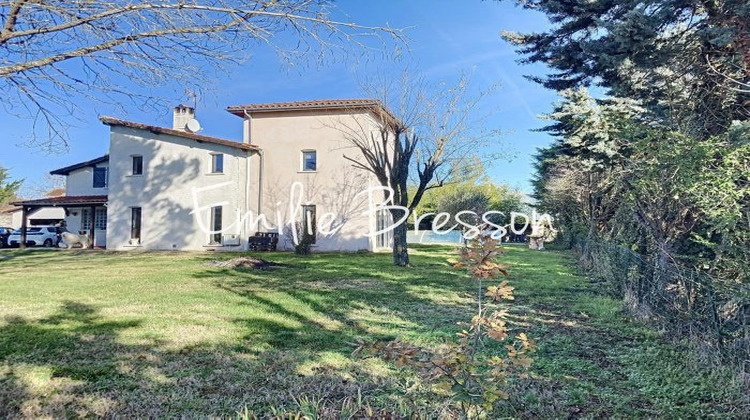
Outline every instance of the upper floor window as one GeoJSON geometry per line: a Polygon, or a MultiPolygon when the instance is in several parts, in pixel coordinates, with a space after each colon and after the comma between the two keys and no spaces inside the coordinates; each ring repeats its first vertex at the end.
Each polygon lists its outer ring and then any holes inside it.
{"type": "Polygon", "coordinates": [[[223,173],[223,154],[217,154],[219,153],[215,154],[211,154],[211,173],[223,173]]]}
{"type": "Polygon", "coordinates": [[[302,150],[302,171],[308,171],[312,172],[317,170],[317,159],[315,150],[302,150]]]}
{"type": "Polygon", "coordinates": [[[132,155],[132,175],[142,175],[143,173],[143,157],[138,155],[134,155],[133,157],[132,155]]]}
{"type": "Polygon", "coordinates": [[[95,167],[93,173],[93,188],[103,188],[107,187],[107,167],[95,167]]]}

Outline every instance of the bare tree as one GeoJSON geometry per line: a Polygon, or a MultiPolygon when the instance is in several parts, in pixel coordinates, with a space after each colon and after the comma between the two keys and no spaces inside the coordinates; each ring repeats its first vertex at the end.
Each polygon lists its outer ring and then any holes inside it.
{"type": "Polygon", "coordinates": [[[284,57],[306,55],[313,51],[322,53],[352,46],[370,48],[366,37],[375,37],[380,47],[386,38],[401,44],[400,31],[385,27],[366,26],[333,19],[326,0],[162,0],[156,1],[106,0],[0,0],[0,91],[6,111],[34,119],[35,132],[45,130],[40,146],[50,149],[67,144],[65,117],[76,113],[73,97],[118,104],[129,99],[129,106],[153,103],[154,89],[178,79],[183,86],[199,86],[207,74],[217,74],[216,67],[245,60],[260,45],[269,46],[284,57]],[[137,94],[132,88],[134,83],[148,89],[146,94],[137,94]]]}
{"type": "Polygon", "coordinates": [[[57,175],[46,174],[40,179],[32,182],[25,186],[24,193],[30,197],[53,197],[63,195],[65,195],[65,177],[57,175]]]}
{"type": "MultiPolygon", "coordinates": [[[[374,132],[371,125],[362,120],[356,120],[355,125],[342,124],[338,127],[343,131],[350,147],[359,151],[345,156],[355,167],[372,173],[380,184],[392,191],[390,215],[394,222],[403,219],[405,214],[409,215],[419,203],[425,191],[460,179],[460,174],[465,172],[467,163],[479,158],[479,162],[489,162],[497,158],[499,131],[485,128],[483,115],[477,114],[480,101],[490,90],[473,95],[469,90],[468,78],[462,77],[455,85],[441,84],[432,86],[419,79],[414,79],[405,74],[401,79],[384,82],[374,82],[365,87],[366,92],[380,99],[381,112],[377,113],[378,129],[374,132]]],[[[393,259],[396,266],[409,266],[406,223],[400,223],[393,231],[393,259]]]]}

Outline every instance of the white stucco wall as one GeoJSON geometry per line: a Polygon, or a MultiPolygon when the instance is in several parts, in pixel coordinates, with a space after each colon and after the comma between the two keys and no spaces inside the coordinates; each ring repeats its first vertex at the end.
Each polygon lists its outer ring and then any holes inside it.
{"type": "MultiPolygon", "coordinates": [[[[312,204],[316,206],[318,222],[334,222],[321,224],[339,228],[338,232],[327,235],[319,231],[314,249],[318,251],[343,251],[374,250],[375,239],[364,235],[374,229],[374,218],[364,214],[368,205],[366,195],[356,196],[368,187],[377,184],[370,173],[352,167],[352,163],[346,160],[343,156],[360,157],[359,151],[351,147],[342,130],[344,127],[375,130],[374,121],[366,111],[355,113],[348,111],[308,111],[254,113],[244,123],[245,140],[262,147],[264,156],[263,209],[265,216],[277,218],[279,214],[287,223],[293,210],[289,207],[292,183],[299,182],[303,187],[302,204],[312,204]],[[303,150],[315,150],[317,155],[317,170],[313,172],[302,172],[301,159],[303,150]],[[333,213],[335,217],[321,220],[327,212],[333,213]]],[[[292,244],[288,237],[280,239],[280,244],[290,249],[292,244]]]]}
{"type": "MultiPolygon", "coordinates": [[[[86,167],[70,172],[66,179],[66,195],[71,196],[108,195],[108,186],[103,188],[93,188],[93,167],[86,167]]],[[[106,161],[95,165],[97,167],[108,167],[109,165],[106,161]]]]}
{"type": "Polygon", "coordinates": [[[15,211],[12,214],[12,218],[11,227],[14,229],[18,229],[21,227],[23,218],[22,217],[22,212],[20,209],[15,211]]]}
{"type": "MultiPolygon", "coordinates": [[[[232,147],[208,143],[165,134],[155,134],[145,130],[116,126],[112,126],[110,137],[110,160],[107,241],[109,249],[162,249],[197,250],[218,249],[209,245],[209,234],[200,230],[199,217],[208,229],[210,225],[210,208],[191,214],[195,209],[193,191],[197,193],[199,207],[222,203],[224,233],[239,234],[244,245],[249,234],[246,227],[236,221],[236,216],[246,213],[246,200],[257,194],[257,178],[251,178],[247,185],[246,168],[248,152],[232,147]],[[130,244],[131,207],[142,207],[141,245],[130,244]],[[224,174],[211,174],[211,153],[224,153],[224,174]],[[132,175],[132,155],[143,155],[143,175],[132,175]],[[201,189],[212,188],[198,193],[201,189]]],[[[222,250],[239,250],[239,247],[221,247],[222,250]]]]}

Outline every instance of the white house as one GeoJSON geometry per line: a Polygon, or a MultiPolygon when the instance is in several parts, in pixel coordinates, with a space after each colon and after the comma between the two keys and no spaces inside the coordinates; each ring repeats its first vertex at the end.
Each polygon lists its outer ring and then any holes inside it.
{"type": "Polygon", "coordinates": [[[309,229],[315,238],[314,249],[322,251],[378,250],[389,247],[388,234],[369,236],[389,217],[383,212],[371,212],[372,197],[382,197],[381,193],[368,193],[368,188],[379,185],[370,173],[353,167],[349,158],[357,159],[362,155],[346,141],[346,133],[353,129],[376,132],[385,124],[396,121],[378,100],[356,99],[262,104],[228,107],[228,111],[242,119],[244,133],[242,142],[211,137],[193,132],[197,127],[193,109],[182,105],[175,108],[171,129],[106,117],[99,119],[110,128],[110,147],[107,155],[52,171],[66,177],[66,196],[15,203],[27,212],[39,207],[59,207],[65,210],[68,231],[87,233],[96,246],[110,249],[243,250],[248,249],[248,238],[258,232],[278,232],[281,226],[280,247],[290,249],[293,245],[292,226],[309,229]]]}

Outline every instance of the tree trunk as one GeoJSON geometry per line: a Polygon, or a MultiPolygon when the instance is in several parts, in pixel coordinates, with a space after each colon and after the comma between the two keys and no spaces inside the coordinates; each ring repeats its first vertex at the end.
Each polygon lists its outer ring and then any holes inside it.
{"type": "Polygon", "coordinates": [[[394,265],[404,267],[409,266],[409,259],[407,243],[407,231],[408,229],[406,223],[402,223],[393,230],[393,257],[394,265]]]}

